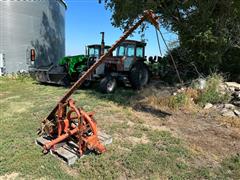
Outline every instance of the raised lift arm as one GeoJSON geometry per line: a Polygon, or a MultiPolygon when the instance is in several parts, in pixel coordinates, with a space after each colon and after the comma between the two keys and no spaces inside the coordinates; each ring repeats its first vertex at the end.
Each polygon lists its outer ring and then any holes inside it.
{"type": "Polygon", "coordinates": [[[74,92],[75,90],[79,88],[86,79],[95,71],[97,67],[105,61],[106,57],[110,55],[124,40],[126,40],[129,35],[134,31],[146,20],[147,20],[158,29],[159,29],[158,17],[150,10],[146,10],[148,11],[144,11],[144,15],[141,17],[137,23],[124,33],[122,37],[117,41],[112,46],[108,51],[108,52],[102,55],[98,61],[94,64],[80,77],[78,81],[75,82],[75,83],[66,93],[57,104],[47,117],[46,119],[50,121],[53,120],[56,113],[58,109],[59,104],[61,103],[65,103],[74,92]]]}

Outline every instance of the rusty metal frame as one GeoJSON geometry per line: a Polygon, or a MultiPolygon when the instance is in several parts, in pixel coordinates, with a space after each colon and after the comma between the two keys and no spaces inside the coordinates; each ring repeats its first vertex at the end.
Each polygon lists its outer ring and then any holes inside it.
{"type": "Polygon", "coordinates": [[[75,102],[71,99],[70,99],[65,103],[59,103],[58,109],[57,112],[58,116],[57,117],[57,129],[54,133],[54,131],[48,135],[55,136],[57,133],[57,137],[51,141],[43,145],[43,152],[46,153],[56,145],[61,142],[68,139],[70,137],[75,137],[76,141],[74,142],[78,144],[78,151],[79,156],[81,156],[88,150],[93,150],[99,153],[102,153],[106,151],[106,150],[105,146],[100,143],[97,132],[98,132],[96,123],[93,119],[93,113],[88,113],[83,110],[83,109],[75,107],[75,102]],[[73,121],[77,119],[79,123],[75,124],[73,121]],[[90,135],[86,135],[86,133],[90,130],[91,134],[90,135]],[[71,116],[74,112],[75,116],[71,116]]]}

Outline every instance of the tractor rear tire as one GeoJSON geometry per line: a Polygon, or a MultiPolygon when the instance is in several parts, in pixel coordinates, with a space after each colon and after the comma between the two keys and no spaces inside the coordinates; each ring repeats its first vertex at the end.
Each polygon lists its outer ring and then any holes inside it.
{"type": "Polygon", "coordinates": [[[150,75],[147,65],[142,62],[136,62],[131,69],[129,75],[129,79],[131,84],[133,88],[138,90],[142,88],[143,87],[148,84],[150,75]]]}
{"type": "Polygon", "coordinates": [[[98,87],[100,87],[100,91],[103,93],[113,93],[115,90],[117,86],[117,82],[115,78],[113,76],[109,75],[107,75],[107,76],[103,78],[100,82],[100,86],[98,87]]]}

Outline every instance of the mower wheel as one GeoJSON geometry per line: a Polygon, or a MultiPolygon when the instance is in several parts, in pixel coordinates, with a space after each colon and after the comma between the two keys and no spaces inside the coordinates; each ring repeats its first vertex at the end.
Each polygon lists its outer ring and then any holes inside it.
{"type": "Polygon", "coordinates": [[[149,75],[150,77],[149,71],[147,65],[142,62],[136,62],[131,69],[129,75],[129,79],[131,84],[134,89],[140,89],[144,86],[149,82],[149,75]]]}
{"type": "Polygon", "coordinates": [[[100,87],[100,91],[104,93],[110,93],[114,92],[115,88],[116,90],[117,83],[116,79],[110,75],[107,75],[107,76],[103,78],[100,82],[100,86],[98,87],[100,87]]]}

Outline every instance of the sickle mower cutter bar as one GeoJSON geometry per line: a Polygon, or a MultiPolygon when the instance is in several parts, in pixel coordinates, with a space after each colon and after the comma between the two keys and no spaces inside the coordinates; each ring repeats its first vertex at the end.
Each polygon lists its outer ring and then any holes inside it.
{"type": "Polygon", "coordinates": [[[82,108],[77,108],[74,102],[70,97],[79,86],[95,71],[97,67],[103,63],[106,59],[124,40],[146,20],[147,20],[157,28],[159,28],[158,17],[156,16],[150,11],[145,11],[143,16],[139,19],[137,23],[127,31],[124,34],[108,51],[108,52],[104,54],[89,68],[69,90],[62,98],[47,117],[47,118],[42,121],[42,127],[39,132],[40,136],[35,142],[43,147],[43,152],[46,153],[50,152],[60,157],[64,160],[69,164],[74,163],[77,158],[81,157],[89,151],[93,151],[97,153],[103,153],[107,150],[104,145],[111,143],[112,139],[108,136],[102,133],[98,133],[96,123],[93,117],[93,113],[89,113],[85,112],[82,108]]]}

